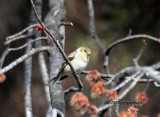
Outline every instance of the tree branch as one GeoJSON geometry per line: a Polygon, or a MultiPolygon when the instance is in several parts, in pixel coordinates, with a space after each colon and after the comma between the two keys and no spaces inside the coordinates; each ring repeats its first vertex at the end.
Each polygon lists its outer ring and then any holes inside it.
{"type": "MultiPolygon", "coordinates": [[[[47,67],[44,55],[41,51],[39,54],[38,52],[38,61],[40,68],[40,72],[41,72],[44,89],[46,97],[48,104],[48,110],[50,110],[51,103],[50,105],[50,103],[51,99],[50,101],[49,87],[50,86],[46,85],[49,79],[49,76],[47,67]]],[[[35,0],[35,3],[37,11],[37,15],[38,15],[41,20],[42,18],[42,2],[43,4],[42,0],[35,0]]],[[[41,35],[41,31],[35,31],[35,38],[42,38],[41,35]]],[[[42,40],[38,40],[40,41],[36,41],[35,46],[37,47],[41,47],[42,45],[42,40]]],[[[48,111],[46,114],[46,117],[50,117],[51,115],[52,114],[48,111]]],[[[44,39],[48,39],[48,37],[44,37],[44,39]]],[[[36,22],[37,23],[38,23],[37,19],[36,22]]]]}
{"type": "Polygon", "coordinates": [[[71,92],[75,92],[79,91],[79,89],[75,87],[71,86],[71,87],[65,90],[64,93],[66,95],[71,92]]]}
{"type": "Polygon", "coordinates": [[[155,37],[144,34],[140,34],[136,35],[128,36],[124,38],[122,38],[116,41],[111,44],[110,45],[107,49],[106,51],[106,55],[110,55],[109,54],[112,48],[121,43],[129,41],[135,39],[139,39],[143,38],[147,39],[160,43],[160,39],[159,39],[155,37]]]}
{"type": "Polygon", "coordinates": [[[6,40],[10,40],[16,38],[17,36],[21,36],[22,34],[26,32],[30,29],[35,27],[39,24],[35,24],[31,25],[28,27],[17,33],[13,35],[6,38],[6,40]]]}
{"type": "MultiPolygon", "coordinates": [[[[29,57],[29,58],[25,60],[25,71],[24,75],[25,79],[24,82],[25,86],[24,90],[25,94],[24,95],[25,107],[25,111],[26,117],[33,117],[32,107],[32,103],[31,88],[31,84],[32,70],[32,57],[29,57]]],[[[26,54],[28,54],[32,48],[32,45],[31,44],[27,46],[26,50],[26,54]]]]}
{"type": "Polygon", "coordinates": [[[100,40],[96,32],[95,25],[95,19],[94,12],[93,1],[92,0],[88,0],[88,7],[90,19],[90,33],[91,35],[95,40],[97,44],[101,50],[103,54],[105,53],[106,49],[105,48],[100,41],[100,40]]]}
{"type": "MultiPolygon", "coordinates": [[[[24,100],[25,104],[24,102],[25,107],[25,111],[26,117],[33,117],[32,106],[32,101],[31,90],[31,86],[32,70],[32,56],[30,56],[30,57],[26,59],[24,63],[25,67],[24,80],[24,85],[25,83],[24,90],[24,94],[25,92],[24,96],[24,100]]],[[[29,26],[30,25],[34,24],[35,20],[33,12],[33,9],[31,12],[30,18],[30,22],[29,26]]],[[[26,50],[25,54],[26,53],[27,54],[31,51],[32,47],[32,44],[28,44],[26,50]]],[[[27,33],[28,35],[32,34],[33,30],[34,29],[30,28],[27,33]]],[[[28,42],[32,40],[32,38],[30,38],[26,41],[28,42]]]]}
{"type": "Polygon", "coordinates": [[[109,58],[109,54],[112,48],[121,43],[129,41],[134,39],[138,39],[145,38],[156,42],[160,43],[160,39],[159,39],[155,37],[143,34],[138,34],[140,35],[136,35],[128,36],[124,38],[120,39],[116,41],[111,44],[110,45],[107,49],[105,53],[106,57],[105,55],[105,60],[104,65],[107,69],[108,68],[109,58]]]}
{"type": "Polygon", "coordinates": [[[9,45],[11,42],[22,39],[29,38],[33,37],[33,34],[24,34],[17,36],[9,40],[7,40],[3,43],[6,45],[9,45]]]}
{"type": "Polygon", "coordinates": [[[39,38],[32,40],[29,41],[23,45],[19,47],[15,48],[8,48],[8,51],[16,51],[22,49],[26,47],[30,44],[34,42],[36,42],[40,40],[48,40],[48,38],[46,37],[39,37],[39,38]]]}
{"type": "Polygon", "coordinates": [[[107,91],[116,90],[114,91],[118,90],[128,83],[130,81],[136,77],[139,73],[140,72],[138,72],[134,73],[134,74],[130,76],[125,78],[125,80],[113,88],[105,90],[107,91]]]}
{"type": "Polygon", "coordinates": [[[34,49],[34,48],[28,53],[22,56],[11,63],[5,67],[1,69],[0,70],[0,74],[2,74],[8,71],[14,67],[28,58],[33,55],[39,52],[46,51],[50,52],[52,48],[47,46],[43,46],[45,47],[41,47],[34,49]]]}
{"type": "MultiPolygon", "coordinates": [[[[126,87],[122,93],[120,95],[119,93],[118,99],[112,101],[116,101],[115,102],[120,100],[127,95],[127,93],[135,87],[138,81],[144,74],[143,73],[139,73],[139,74],[135,80],[127,87],[126,87]]],[[[96,109],[97,114],[98,113],[114,105],[112,104],[114,103],[110,103],[108,104],[107,104],[103,106],[96,109]]]]}
{"type": "MultiPolygon", "coordinates": [[[[133,59],[133,61],[136,67],[139,67],[138,61],[139,61],[140,58],[142,55],[146,47],[146,42],[144,42],[145,44],[143,44],[143,46],[137,56],[133,59]]],[[[144,40],[145,41],[145,40],[144,40]]]]}
{"type": "Polygon", "coordinates": [[[3,66],[3,64],[6,57],[9,53],[8,48],[3,52],[3,53],[0,59],[0,70],[3,66]]]}
{"type": "Polygon", "coordinates": [[[83,87],[83,85],[79,78],[79,77],[76,73],[74,69],[66,55],[60,45],[59,42],[55,37],[56,36],[53,36],[50,32],[45,26],[39,18],[35,9],[35,7],[32,0],[31,1],[32,7],[34,10],[36,16],[39,22],[42,26],[44,31],[51,40],[52,38],[52,41],[54,41],[59,51],[62,55],[66,62],[70,67],[73,73],[73,75],[75,78],[79,87],[79,91],[81,91],[83,87]]]}

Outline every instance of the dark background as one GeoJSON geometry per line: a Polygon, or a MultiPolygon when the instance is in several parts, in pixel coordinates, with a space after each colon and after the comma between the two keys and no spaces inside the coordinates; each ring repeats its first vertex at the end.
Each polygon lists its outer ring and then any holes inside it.
{"type": "MultiPolygon", "coordinates": [[[[113,42],[119,39],[128,35],[130,29],[132,29],[132,34],[148,34],[160,38],[160,0],[142,0],[144,1],[136,0],[93,0],[95,9],[95,14],[96,30],[102,42],[106,47],[113,42]]],[[[103,57],[100,51],[95,42],[91,37],[89,33],[89,21],[87,1],[85,0],[66,0],[65,4],[67,12],[67,17],[66,21],[70,21],[74,23],[74,27],[66,27],[66,41],[65,50],[68,55],[71,52],[75,49],[81,46],[88,46],[92,51],[92,55],[87,70],[96,69],[100,71],[100,72],[104,72],[103,65],[103,57]]],[[[7,79],[3,84],[0,84],[0,117],[20,117],[25,116],[24,107],[24,67],[22,63],[13,69],[6,73],[7,79]]],[[[28,26],[31,7],[29,0],[0,0],[0,57],[5,48],[4,43],[5,38],[8,36],[16,33],[28,26]]],[[[115,73],[125,67],[133,65],[132,59],[136,56],[142,46],[141,40],[135,40],[119,45],[113,49],[110,55],[110,61],[109,65],[111,73],[115,73]]],[[[32,95],[33,111],[34,117],[44,117],[46,113],[47,109],[47,104],[43,88],[43,84],[41,78],[36,55],[33,60],[32,95]]],[[[160,92],[159,88],[154,87],[153,83],[151,83],[147,93],[149,97],[148,102],[140,108],[140,115],[147,115],[151,117],[156,117],[157,114],[160,113],[160,92]]],[[[160,60],[160,45],[154,42],[147,40],[147,47],[141,58],[139,62],[140,65],[152,65],[160,60]]],[[[82,75],[81,78],[84,84],[84,92],[89,98],[93,104],[99,105],[105,97],[103,96],[97,99],[90,99],[90,88],[84,79],[86,77],[82,75]]],[[[139,84],[126,96],[124,100],[133,100],[137,93],[144,90],[146,84],[139,84]]],[[[74,111],[69,105],[69,100],[72,94],[70,94],[65,97],[66,101],[66,116],[71,117],[75,116],[80,117],[79,113],[73,112],[74,111]]],[[[16,52],[10,53],[6,58],[4,66],[8,64],[23,54],[24,50],[16,52]]],[[[69,78],[63,82],[65,89],[71,85],[75,85],[75,81],[73,78],[69,78]]],[[[48,1],[45,1],[43,7],[43,19],[48,11],[48,1]]],[[[25,42],[24,40],[15,42],[10,46],[15,47],[19,46],[25,42]]],[[[126,109],[131,105],[121,105],[120,110],[126,109]]],[[[88,116],[87,114],[83,116],[88,116]]]]}

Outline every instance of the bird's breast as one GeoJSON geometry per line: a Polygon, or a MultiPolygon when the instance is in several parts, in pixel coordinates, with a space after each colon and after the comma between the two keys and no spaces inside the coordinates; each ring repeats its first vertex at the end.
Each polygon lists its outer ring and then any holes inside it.
{"type": "MultiPolygon", "coordinates": [[[[71,63],[75,71],[79,73],[85,69],[88,63],[88,62],[83,61],[79,60],[72,60],[71,63]]],[[[64,72],[68,74],[71,74],[72,72],[69,65],[68,65],[64,68],[64,72]]]]}

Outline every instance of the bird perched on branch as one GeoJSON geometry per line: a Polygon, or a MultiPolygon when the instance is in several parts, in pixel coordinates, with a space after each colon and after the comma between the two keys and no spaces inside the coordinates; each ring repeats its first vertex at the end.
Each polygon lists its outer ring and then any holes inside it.
{"type": "MultiPolygon", "coordinates": [[[[91,50],[89,48],[85,47],[81,47],[77,49],[68,55],[68,58],[74,69],[77,73],[79,73],[86,68],[87,65],[89,61],[90,53],[91,55],[91,50]]],[[[73,73],[71,69],[70,70],[70,66],[65,63],[61,65],[63,66],[61,67],[57,76],[48,81],[48,84],[53,85],[58,79],[62,79],[72,75],[73,73]]]]}

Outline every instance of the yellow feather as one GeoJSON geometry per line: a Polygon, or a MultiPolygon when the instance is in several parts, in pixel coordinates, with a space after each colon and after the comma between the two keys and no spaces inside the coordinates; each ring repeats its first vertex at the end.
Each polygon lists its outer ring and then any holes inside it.
{"type": "Polygon", "coordinates": [[[88,57],[86,53],[83,53],[81,52],[83,58],[86,60],[88,59],[88,57]]]}

